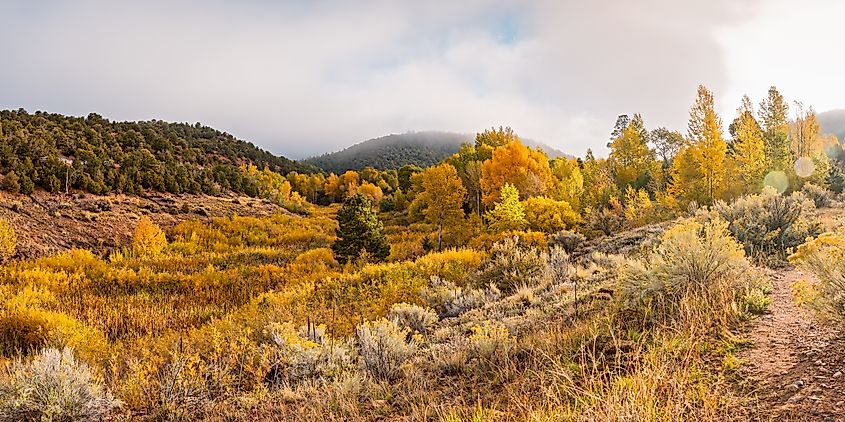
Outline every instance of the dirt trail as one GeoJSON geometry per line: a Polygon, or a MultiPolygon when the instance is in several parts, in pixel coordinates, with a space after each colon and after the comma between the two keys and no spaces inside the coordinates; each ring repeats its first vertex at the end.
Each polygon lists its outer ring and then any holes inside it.
{"type": "Polygon", "coordinates": [[[795,268],[788,268],[773,274],[770,312],[754,320],[747,335],[753,346],[739,354],[745,363],[742,372],[744,379],[743,384],[756,398],[749,411],[749,418],[756,420],[845,421],[845,333],[819,320],[810,312],[797,306],[793,300],[791,285],[798,280],[813,280],[815,276],[795,268]]]}

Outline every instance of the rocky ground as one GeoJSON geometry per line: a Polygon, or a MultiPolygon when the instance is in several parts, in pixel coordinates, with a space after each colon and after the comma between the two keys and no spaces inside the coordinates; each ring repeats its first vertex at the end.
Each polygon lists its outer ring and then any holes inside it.
{"type": "Polygon", "coordinates": [[[113,248],[128,245],[138,220],[145,215],[163,227],[171,227],[183,221],[194,219],[204,219],[235,214],[246,216],[266,216],[287,211],[276,205],[266,201],[245,197],[215,197],[204,195],[178,195],[158,194],[138,196],[117,195],[99,196],[87,194],[56,195],[38,192],[28,196],[0,193],[0,218],[12,224],[18,237],[18,258],[30,258],[44,256],[75,247],[88,249],[102,253],[113,248]]]}
{"type": "Polygon", "coordinates": [[[811,280],[816,276],[794,268],[786,268],[775,273],[772,280],[773,286],[771,297],[770,313],[759,317],[753,322],[747,335],[753,346],[739,355],[746,363],[740,374],[744,377],[743,384],[756,397],[749,409],[749,419],[759,420],[824,421],[845,421],[845,337],[845,333],[833,323],[819,320],[813,313],[796,305],[793,298],[792,285],[798,280],[811,280]]]}

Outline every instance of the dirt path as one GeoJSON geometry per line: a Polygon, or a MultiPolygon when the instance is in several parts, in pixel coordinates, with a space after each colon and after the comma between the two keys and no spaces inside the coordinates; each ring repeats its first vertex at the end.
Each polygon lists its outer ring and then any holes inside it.
{"type": "Polygon", "coordinates": [[[818,320],[808,311],[794,304],[791,287],[794,282],[800,280],[812,280],[815,276],[794,268],[787,268],[774,274],[772,281],[773,287],[771,298],[770,313],[761,316],[754,320],[747,335],[753,346],[739,354],[745,363],[742,371],[743,385],[757,398],[749,407],[749,418],[756,420],[845,421],[845,334],[818,320]]]}

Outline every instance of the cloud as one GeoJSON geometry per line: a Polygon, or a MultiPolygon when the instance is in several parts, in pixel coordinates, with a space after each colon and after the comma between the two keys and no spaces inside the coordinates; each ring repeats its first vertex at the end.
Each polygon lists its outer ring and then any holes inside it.
{"type": "Polygon", "coordinates": [[[254,142],[278,154],[301,157],[338,149],[367,138],[412,130],[478,131],[493,125],[510,125],[522,135],[579,155],[589,147],[601,153],[617,114],[641,112],[649,126],[665,125],[682,128],[697,85],[704,82],[718,93],[730,85],[724,40],[717,37],[718,31],[752,21],[756,2],[651,0],[632,2],[599,0],[590,2],[556,1],[522,2],[506,0],[472,1],[454,2],[338,1],[240,2],[204,1],[135,3],[103,1],[58,2],[10,1],[0,6],[0,36],[7,40],[0,72],[0,106],[81,115],[94,111],[115,120],[158,119],[204,123],[254,142]]]}

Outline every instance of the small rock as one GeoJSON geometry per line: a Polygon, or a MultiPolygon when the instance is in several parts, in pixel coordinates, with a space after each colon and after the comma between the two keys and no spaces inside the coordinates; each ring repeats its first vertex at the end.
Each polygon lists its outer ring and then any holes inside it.
{"type": "Polygon", "coordinates": [[[841,407],[845,406],[845,401],[839,401],[833,406],[837,407],[841,407]]]}
{"type": "Polygon", "coordinates": [[[803,396],[799,393],[797,393],[789,398],[787,401],[787,403],[796,403],[801,401],[802,399],[803,401],[803,396]]]}
{"type": "Polygon", "coordinates": [[[813,395],[814,396],[810,396],[809,399],[816,402],[822,400],[820,397],[813,395]]]}
{"type": "Polygon", "coordinates": [[[842,376],[842,371],[838,371],[836,372],[831,376],[834,378],[838,378],[842,376]]]}

